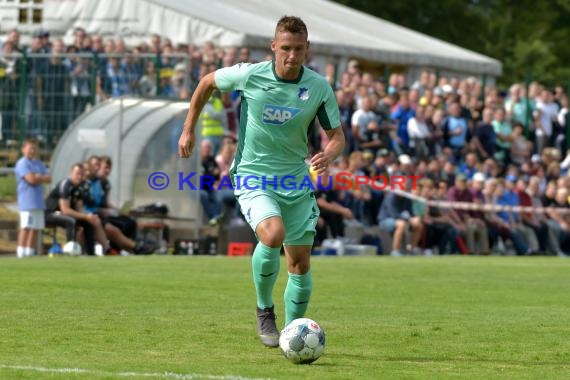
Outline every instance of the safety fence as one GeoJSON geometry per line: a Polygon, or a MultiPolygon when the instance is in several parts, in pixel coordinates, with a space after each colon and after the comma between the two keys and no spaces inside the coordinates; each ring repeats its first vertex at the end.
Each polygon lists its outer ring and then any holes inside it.
{"type": "Polygon", "coordinates": [[[147,54],[105,54],[83,53],[62,54],[50,53],[15,53],[0,55],[0,144],[5,152],[1,158],[0,167],[13,164],[14,148],[26,137],[36,137],[41,143],[40,148],[48,155],[70,124],[91,107],[109,98],[128,95],[149,98],[167,98],[188,99],[204,68],[199,65],[194,65],[188,55],[182,54],[161,55],[147,54]]]}
{"type": "MultiPolygon", "coordinates": [[[[372,181],[372,179],[368,182],[374,182],[373,188],[387,193],[391,192],[397,196],[406,198],[418,202],[424,203],[426,206],[441,209],[449,209],[469,211],[490,212],[525,213],[548,213],[554,211],[560,214],[570,214],[570,207],[557,207],[550,206],[546,207],[505,205],[500,205],[492,203],[472,202],[468,202],[448,201],[436,199],[428,199],[422,196],[417,195],[409,191],[403,190],[405,184],[400,182],[395,186],[387,186],[383,181],[372,181]]],[[[409,180],[413,187],[417,187],[417,180],[422,178],[418,175],[403,176],[394,176],[403,179],[403,177],[414,178],[409,180]]],[[[334,176],[341,174],[349,174],[333,168],[330,172],[334,176]]],[[[360,188],[357,184],[356,189],[360,188]]]]}
{"type": "Polygon", "coordinates": [[[570,214],[570,208],[564,207],[553,207],[517,206],[502,205],[471,202],[443,201],[441,200],[432,200],[401,190],[390,190],[397,194],[396,195],[407,198],[414,201],[425,203],[427,206],[442,209],[449,209],[469,211],[492,212],[525,213],[546,213],[554,211],[561,214],[570,214]]]}

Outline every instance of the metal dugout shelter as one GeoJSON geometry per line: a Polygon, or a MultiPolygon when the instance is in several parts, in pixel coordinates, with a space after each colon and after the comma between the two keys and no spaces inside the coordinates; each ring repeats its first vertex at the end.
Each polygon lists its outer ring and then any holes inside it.
{"type": "Polygon", "coordinates": [[[198,191],[192,191],[187,187],[183,190],[178,190],[178,173],[200,172],[200,160],[198,150],[190,159],[182,159],[177,156],[177,146],[183,122],[187,114],[189,103],[172,100],[152,100],[136,98],[116,98],[103,102],[86,112],[73,123],[59,141],[52,156],[50,171],[52,175],[52,188],[60,180],[68,176],[72,165],[86,160],[92,155],[109,155],[112,159],[113,165],[110,177],[111,188],[110,199],[115,206],[122,207],[127,202],[134,207],[151,203],[165,203],[170,211],[170,216],[181,218],[189,218],[199,221],[201,217],[201,209],[198,191]],[[152,189],[149,184],[149,176],[155,172],[161,172],[167,175],[170,181],[169,186],[163,190],[152,189]]]}

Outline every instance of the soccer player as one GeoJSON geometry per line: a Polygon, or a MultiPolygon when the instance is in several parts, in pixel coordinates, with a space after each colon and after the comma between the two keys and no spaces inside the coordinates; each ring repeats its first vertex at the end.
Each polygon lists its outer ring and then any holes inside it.
{"type": "Polygon", "coordinates": [[[309,46],[307,27],[299,17],[285,16],[278,21],[271,45],[275,60],[254,64],[242,63],[218,70],[205,76],[198,85],[191,100],[189,110],[179,142],[179,155],[185,159],[193,153],[196,138],[195,128],[200,112],[214,90],[225,92],[236,90],[241,91],[241,111],[237,151],[230,173],[241,210],[259,240],[252,259],[252,270],[257,299],[257,323],[260,340],[265,346],[278,347],[279,333],[276,326],[272,291],[280,269],[280,251],[284,247],[289,277],[284,294],[285,314],[285,325],[297,318],[304,317],[312,290],[312,279],[310,269],[310,257],[319,211],[312,189],[298,185],[305,180],[310,181],[308,165],[304,162],[308,155],[307,134],[316,116],[330,139],[326,147],[311,158],[310,165],[321,175],[344,148],[344,139],[335,95],[325,78],[303,65],[309,46]],[[246,185],[241,183],[246,176],[251,176],[246,185]],[[283,181],[284,176],[295,181],[283,181]]]}
{"type": "Polygon", "coordinates": [[[35,245],[37,237],[37,231],[43,229],[45,225],[45,219],[44,215],[45,205],[45,201],[43,195],[43,184],[51,182],[51,178],[45,166],[37,157],[38,143],[33,139],[29,139],[24,141],[22,148],[23,157],[18,160],[15,167],[15,172],[17,179],[17,191],[18,205],[20,212],[20,229],[18,238],[17,255],[18,258],[35,255],[35,245]]]}

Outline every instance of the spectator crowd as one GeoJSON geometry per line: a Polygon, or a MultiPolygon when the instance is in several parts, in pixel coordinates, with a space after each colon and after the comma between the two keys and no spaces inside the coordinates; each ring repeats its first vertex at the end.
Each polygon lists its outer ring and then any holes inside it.
{"type": "MultiPolygon", "coordinates": [[[[317,245],[328,237],[344,239],[347,225],[377,226],[392,235],[391,255],[514,252],[519,255],[546,254],[565,256],[570,253],[570,214],[560,210],[569,208],[570,175],[570,155],[566,150],[568,96],[562,86],[547,87],[539,83],[515,83],[503,91],[494,86],[486,86],[475,77],[440,76],[433,70],[424,70],[416,81],[408,83],[404,74],[394,73],[385,78],[377,77],[363,69],[357,60],[350,60],[344,68],[330,62],[318,68],[308,56],[307,66],[323,75],[335,90],[346,140],[345,153],[330,167],[331,172],[343,171],[356,175],[422,175],[415,189],[408,184],[407,191],[428,200],[444,200],[486,205],[554,207],[543,213],[520,213],[479,209],[469,210],[429,207],[425,203],[363,185],[345,190],[332,189],[316,193],[321,214],[318,224],[317,245]]],[[[119,95],[162,96],[189,99],[200,78],[218,68],[252,60],[248,47],[222,49],[209,42],[200,47],[191,44],[174,46],[169,39],[154,35],[149,43],[127,48],[123,40],[88,34],[78,27],[72,45],[65,46],[61,39],[50,40],[48,31],[37,31],[26,54],[46,53],[48,58],[34,58],[27,67],[26,130],[29,135],[41,135],[43,131],[61,131],[89,105],[119,95]],[[92,53],[96,59],[79,56],[58,57],[62,53],[92,53]]],[[[201,155],[204,172],[218,176],[227,171],[234,155],[239,111],[239,93],[213,95],[208,113],[211,128],[202,136],[201,155]]],[[[19,92],[18,60],[23,59],[24,47],[20,46],[17,31],[12,31],[3,45],[0,57],[0,109],[5,139],[12,137],[21,98],[5,95],[19,92]]],[[[216,223],[226,210],[236,206],[230,194],[205,192],[201,198],[207,218],[216,223]]],[[[326,142],[326,135],[316,123],[309,133],[310,153],[318,152],[326,142]]],[[[229,213],[239,219],[235,210],[229,213]]]]}
{"type": "Polygon", "coordinates": [[[53,148],[69,124],[89,107],[112,97],[123,96],[160,97],[188,99],[202,76],[220,67],[251,60],[249,48],[218,49],[210,42],[200,48],[191,44],[174,46],[171,40],[157,35],[152,36],[150,43],[127,47],[123,39],[107,37],[98,34],[90,35],[82,28],[76,28],[73,43],[66,46],[62,38],[51,39],[49,31],[39,29],[34,33],[30,46],[21,46],[19,30],[11,30],[4,41],[0,41],[0,105],[2,141],[18,140],[19,127],[18,121],[23,115],[25,120],[25,137],[34,137],[48,142],[48,147],[53,148]]]}
{"type": "MultiPolygon", "coordinates": [[[[415,83],[406,83],[404,75],[392,74],[387,82],[376,80],[368,73],[361,70],[357,61],[351,61],[337,83],[330,81],[336,92],[347,142],[345,153],[332,170],[373,177],[379,175],[419,175],[423,178],[415,189],[408,184],[408,191],[427,200],[435,200],[472,203],[478,205],[555,207],[545,213],[521,213],[502,211],[488,211],[481,207],[470,210],[426,206],[424,202],[377,190],[370,186],[359,186],[345,191],[331,190],[319,196],[319,204],[327,210],[320,221],[322,241],[327,230],[333,237],[344,237],[343,226],[352,224],[377,225],[392,235],[391,255],[400,256],[406,253],[418,254],[473,253],[486,254],[512,251],[520,255],[547,253],[565,257],[570,251],[570,220],[568,214],[560,210],[569,206],[570,179],[567,172],[570,167],[570,154],[566,152],[566,130],[568,99],[562,87],[548,88],[538,83],[527,86],[516,82],[504,93],[493,87],[485,88],[474,78],[436,77],[435,73],[425,70],[415,83]]],[[[320,133],[314,139],[316,151],[327,137],[320,133]]]]}

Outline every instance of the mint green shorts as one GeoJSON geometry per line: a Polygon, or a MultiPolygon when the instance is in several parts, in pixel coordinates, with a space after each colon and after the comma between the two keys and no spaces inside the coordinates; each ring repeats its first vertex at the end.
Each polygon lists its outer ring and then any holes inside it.
{"type": "Polygon", "coordinates": [[[316,230],[315,229],[320,212],[313,192],[308,192],[295,199],[285,199],[270,191],[264,190],[254,190],[249,192],[240,194],[237,198],[242,212],[254,232],[258,224],[267,218],[277,216],[282,218],[285,229],[285,236],[284,245],[312,245],[313,243],[316,230]]]}

